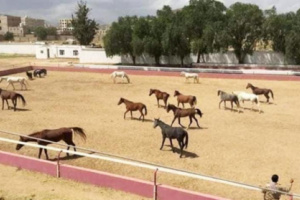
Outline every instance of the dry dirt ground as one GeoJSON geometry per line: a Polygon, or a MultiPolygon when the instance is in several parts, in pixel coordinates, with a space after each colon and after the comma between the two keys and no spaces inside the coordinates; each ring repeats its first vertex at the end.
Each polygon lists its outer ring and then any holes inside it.
{"type": "MultiPolygon", "coordinates": [[[[85,129],[88,140],[84,143],[79,137],[75,137],[75,143],[80,146],[131,158],[221,178],[254,185],[265,185],[272,174],[277,173],[280,177],[280,182],[285,186],[292,177],[296,180],[293,189],[294,193],[300,193],[299,167],[300,163],[299,152],[299,119],[300,115],[299,82],[277,81],[257,81],[243,80],[201,79],[199,84],[185,83],[183,77],[130,76],[132,83],[128,84],[121,83],[113,84],[108,74],[92,73],[50,72],[46,78],[38,78],[30,82],[29,91],[18,91],[26,97],[27,105],[23,108],[19,102],[19,110],[15,112],[6,109],[1,111],[0,120],[2,130],[27,134],[44,129],[79,126],[85,129]],[[182,159],[179,158],[177,142],[173,142],[177,153],[172,153],[167,140],[163,150],[159,150],[161,143],[161,134],[159,128],[154,129],[152,120],[159,117],[163,121],[169,124],[173,118],[173,113],[168,113],[162,108],[158,108],[154,96],[149,97],[149,88],[156,88],[171,94],[169,102],[175,104],[176,100],[173,95],[175,89],[185,94],[195,95],[198,101],[197,106],[204,113],[203,118],[199,119],[201,129],[196,128],[194,122],[189,132],[189,144],[182,159]],[[251,109],[251,103],[246,102],[242,113],[218,107],[219,99],[217,95],[217,90],[221,89],[228,92],[244,90],[248,82],[261,87],[273,88],[275,99],[271,104],[261,103],[263,114],[251,109]],[[137,102],[142,102],[147,105],[148,113],[145,122],[130,119],[130,113],[124,121],[125,105],[116,105],[121,97],[137,102]]],[[[200,192],[238,200],[245,199],[251,200],[262,198],[262,194],[256,191],[251,191],[209,182],[162,173],[158,173],[158,179],[160,183],[200,192]]],[[[87,158],[64,159],[64,163],[152,181],[153,171],[87,158]]],[[[17,152],[12,144],[0,143],[0,150],[36,157],[39,150],[26,147],[17,152]]],[[[187,125],[189,119],[183,119],[182,124],[187,125]]],[[[57,153],[51,153],[49,157],[54,158],[57,153]]],[[[1,82],[0,87],[5,87],[6,83],[1,82]]],[[[133,117],[139,117],[138,113],[134,112],[133,117]]],[[[265,97],[261,97],[261,101],[265,101],[265,97]]],[[[10,138],[14,137],[0,134],[10,138]]],[[[174,125],[179,126],[176,121],[174,125]]]]}
{"type": "Polygon", "coordinates": [[[141,197],[127,193],[122,192],[109,189],[105,189],[64,179],[58,179],[44,174],[31,172],[26,170],[21,170],[17,168],[0,165],[0,171],[6,173],[1,173],[0,184],[0,199],[5,200],[72,200],[93,200],[97,199],[104,200],[120,199],[125,200],[139,200],[146,199],[141,197]]]}

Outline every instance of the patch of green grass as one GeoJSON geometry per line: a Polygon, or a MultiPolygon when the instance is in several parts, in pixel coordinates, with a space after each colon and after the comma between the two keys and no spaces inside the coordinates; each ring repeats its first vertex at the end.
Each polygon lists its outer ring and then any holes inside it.
{"type": "Polygon", "coordinates": [[[25,54],[0,54],[0,59],[3,58],[13,58],[28,57],[35,57],[35,55],[25,54]]]}

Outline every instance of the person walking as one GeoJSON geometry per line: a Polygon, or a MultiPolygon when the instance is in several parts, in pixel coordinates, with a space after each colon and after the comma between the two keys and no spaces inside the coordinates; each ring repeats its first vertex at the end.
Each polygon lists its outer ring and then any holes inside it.
{"type": "Polygon", "coordinates": [[[290,186],[288,188],[284,187],[282,187],[279,183],[278,185],[279,176],[277,174],[273,174],[271,178],[272,182],[265,187],[262,191],[264,194],[264,200],[280,200],[280,196],[283,194],[281,192],[287,192],[286,193],[290,192],[291,189],[294,181],[292,178],[290,181],[290,186]],[[278,191],[274,191],[275,190],[276,190],[278,191]]]}

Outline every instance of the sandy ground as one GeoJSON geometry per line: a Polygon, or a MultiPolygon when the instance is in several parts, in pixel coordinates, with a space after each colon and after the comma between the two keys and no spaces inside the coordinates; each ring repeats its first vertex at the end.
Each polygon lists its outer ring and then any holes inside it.
{"type": "MultiPolygon", "coordinates": [[[[299,176],[299,170],[300,160],[298,155],[300,148],[298,142],[300,138],[299,131],[300,104],[299,99],[299,83],[295,82],[206,79],[201,79],[199,84],[191,84],[185,83],[183,78],[177,77],[131,76],[132,84],[113,84],[108,74],[87,73],[52,72],[45,78],[37,79],[30,82],[30,89],[26,91],[18,91],[25,97],[28,104],[16,112],[6,109],[1,112],[0,121],[2,130],[27,134],[44,129],[79,126],[85,129],[87,136],[87,143],[82,142],[79,137],[75,137],[75,143],[80,146],[171,167],[254,185],[265,185],[272,174],[276,173],[281,177],[279,181],[286,185],[291,177],[295,178],[294,193],[300,193],[299,176]],[[158,117],[167,123],[172,123],[173,113],[168,113],[162,108],[157,108],[156,100],[154,96],[149,97],[149,88],[156,88],[171,94],[169,103],[176,103],[173,93],[175,89],[183,93],[197,96],[198,102],[197,107],[201,109],[204,115],[199,121],[201,129],[196,129],[194,122],[189,132],[189,145],[185,152],[183,158],[179,158],[177,141],[173,143],[177,153],[172,153],[167,140],[163,150],[159,150],[161,143],[161,134],[159,128],[153,129],[153,119],[158,117]],[[245,103],[243,113],[218,108],[219,98],[216,91],[220,89],[228,92],[244,90],[248,82],[261,87],[273,88],[275,100],[271,100],[272,104],[261,103],[262,114],[251,110],[251,103],[245,103]],[[117,106],[120,96],[136,102],[142,102],[147,105],[148,111],[145,122],[130,119],[129,113],[126,120],[123,119],[124,105],[117,106]]],[[[263,198],[261,193],[204,181],[166,174],[159,173],[158,182],[199,192],[207,193],[238,200],[245,199],[253,200],[263,198]]],[[[151,181],[153,175],[153,171],[86,158],[64,159],[64,163],[110,172],[151,181]]],[[[11,144],[1,143],[0,149],[25,155],[36,157],[39,150],[26,147],[17,152],[11,144]]],[[[189,119],[183,119],[182,124],[187,125],[189,119]]],[[[0,87],[4,87],[7,83],[1,83],[0,87]]],[[[138,113],[134,112],[134,117],[139,117],[138,113]]],[[[57,153],[51,153],[50,157],[54,157],[57,153]]],[[[1,134],[3,136],[14,138],[14,137],[1,134]]],[[[260,99],[265,101],[264,96],[260,99]]],[[[178,126],[177,122],[173,125],[178,126]]]]}
{"type": "Polygon", "coordinates": [[[0,184],[0,199],[5,200],[73,200],[93,200],[97,199],[104,200],[118,199],[129,200],[139,200],[146,199],[135,195],[109,189],[105,189],[64,179],[58,179],[44,174],[38,173],[34,173],[26,170],[22,170],[17,168],[0,165],[0,170],[1,172],[5,171],[5,173],[1,173],[0,184]]]}

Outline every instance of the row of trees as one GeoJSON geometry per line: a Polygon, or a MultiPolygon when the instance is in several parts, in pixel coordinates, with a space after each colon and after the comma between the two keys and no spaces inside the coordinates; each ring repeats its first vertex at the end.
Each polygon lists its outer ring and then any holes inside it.
{"type": "Polygon", "coordinates": [[[274,51],[281,52],[288,58],[300,65],[300,9],[295,13],[277,14],[275,7],[269,10],[263,11],[256,5],[252,4],[235,3],[227,9],[222,2],[212,0],[190,0],[190,4],[179,10],[172,10],[169,6],[165,6],[160,10],[158,10],[156,16],[139,17],[133,16],[120,17],[117,22],[114,22],[104,39],[105,51],[108,56],[121,55],[131,56],[134,65],[137,57],[145,53],[155,58],[156,63],[158,66],[161,56],[178,56],[181,60],[182,65],[185,57],[193,53],[197,55],[197,62],[200,62],[201,56],[208,53],[227,51],[229,47],[233,48],[234,52],[240,63],[243,63],[244,59],[247,54],[252,54],[258,42],[264,41],[265,45],[271,45],[274,51]]]}

